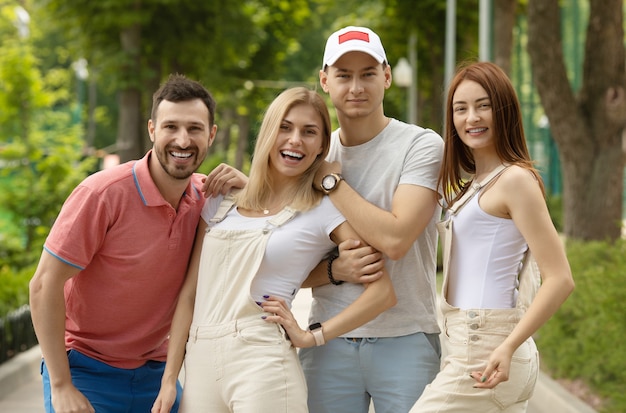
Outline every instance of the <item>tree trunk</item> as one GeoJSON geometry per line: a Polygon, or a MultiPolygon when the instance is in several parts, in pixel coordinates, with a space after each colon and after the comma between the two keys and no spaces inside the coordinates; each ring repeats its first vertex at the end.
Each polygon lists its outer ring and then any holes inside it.
{"type": "Polygon", "coordinates": [[[144,153],[153,146],[147,131],[147,126],[148,120],[151,116],[153,94],[158,90],[164,78],[161,62],[156,61],[152,61],[148,63],[151,69],[146,76],[142,79],[143,89],[141,107],[146,109],[141,111],[142,115],[140,122],[140,134],[139,138],[142,145],[142,153],[144,153]]]}
{"type": "Polygon", "coordinates": [[[141,117],[139,109],[141,105],[141,95],[138,89],[134,88],[125,88],[118,93],[118,101],[120,113],[118,123],[117,146],[117,153],[120,157],[120,162],[125,162],[134,159],[140,158],[143,154],[140,130],[141,117]]]}
{"type": "Polygon", "coordinates": [[[217,133],[213,147],[213,153],[222,153],[225,157],[228,153],[231,142],[231,134],[233,123],[235,116],[235,110],[232,108],[227,108],[222,110],[218,127],[217,133]]]}
{"type": "Polygon", "coordinates": [[[141,27],[136,24],[121,30],[120,36],[122,49],[127,61],[121,67],[120,77],[122,81],[122,86],[118,95],[119,109],[119,115],[117,139],[117,151],[121,162],[139,158],[144,154],[142,137],[144,130],[142,123],[141,106],[141,95],[139,79],[139,73],[141,73],[140,54],[141,27]]]}
{"type": "Polygon", "coordinates": [[[238,118],[238,127],[239,135],[237,143],[237,149],[235,157],[235,163],[234,167],[241,171],[243,167],[243,163],[248,147],[248,137],[250,130],[250,121],[249,116],[245,115],[240,115],[238,118]]]}
{"type": "Polygon", "coordinates": [[[88,150],[92,150],[94,148],[96,133],[96,123],[95,114],[97,103],[97,83],[95,74],[92,71],[91,75],[88,81],[88,108],[87,125],[86,142],[86,146],[88,150]]]}
{"type": "Polygon", "coordinates": [[[585,240],[616,240],[621,232],[624,157],[622,151],[621,136],[626,120],[626,104],[624,93],[626,78],[624,65],[625,51],[623,41],[622,0],[591,0],[585,51],[583,81],[579,95],[575,96],[568,81],[562,49],[560,26],[559,0],[530,0],[528,8],[528,47],[534,79],[555,140],[559,150],[563,175],[564,230],[567,237],[585,240]]]}
{"type": "Polygon", "coordinates": [[[493,2],[494,6],[494,63],[503,69],[506,73],[510,75],[511,63],[511,57],[513,46],[513,28],[515,27],[517,0],[498,0],[493,2]]]}

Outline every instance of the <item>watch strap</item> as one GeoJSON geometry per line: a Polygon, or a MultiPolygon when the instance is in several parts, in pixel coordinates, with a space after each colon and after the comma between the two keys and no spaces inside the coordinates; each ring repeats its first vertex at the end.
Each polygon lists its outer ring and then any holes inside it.
{"type": "Polygon", "coordinates": [[[321,324],[319,323],[313,323],[309,328],[314,338],[317,347],[318,346],[323,346],[325,343],[325,339],[323,333],[323,328],[321,324]]]}

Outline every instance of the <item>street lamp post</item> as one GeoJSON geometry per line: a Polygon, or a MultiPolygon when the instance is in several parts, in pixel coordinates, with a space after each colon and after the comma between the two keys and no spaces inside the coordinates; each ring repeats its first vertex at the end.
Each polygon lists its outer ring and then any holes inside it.
{"type": "Polygon", "coordinates": [[[414,110],[412,103],[413,100],[411,95],[412,91],[411,88],[413,84],[413,69],[406,58],[402,57],[399,60],[397,64],[393,69],[393,80],[399,87],[407,89],[407,123],[416,124],[414,117],[415,117],[414,110]]]}
{"type": "Polygon", "coordinates": [[[25,39],[29,37],[30,31],[29,26],[30,20],[30,16],[28,12],[24,8],[20,6],[16,6],[14,10],[16,15],[15,24],[18,30],[18,34],[21,39],[25,39]]]}
{"type": "Polygon", "coordinates": [[[75,123],[80,124],[82,119],[82,112],[84,99],[85,89],[85,83],[89,75],[87,59],[80,58],[71,65],[75,73],[77,82],[77,104],[76,109],[74,115],[74,119],[75,123]]]}

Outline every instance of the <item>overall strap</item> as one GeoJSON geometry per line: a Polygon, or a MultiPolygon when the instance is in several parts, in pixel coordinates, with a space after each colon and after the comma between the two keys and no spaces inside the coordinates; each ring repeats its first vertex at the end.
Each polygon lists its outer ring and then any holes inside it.
{"type": "Polygon", "coordinates": [[[221,202],[215,215],[209,221],[209,226],[212,226],[222,221],[235,204],[234,195],[228,194],[221,202]]]}
{"type": "Polygon", "coordinates": [[[295,217],[297,211],[290,207],[286,206],[277,214],[269,220],[267,222],[268,224],[273,226],[277,228],[281,226],[295,217]]]}
{"type": "Polygon", "coordinates": [[[504,164],[497,167],[486,177],[480,182],[473,182],[462,197],[458,200],[450,207],[448,209],[449,214],[456,214],[479,190],[485,186],[495,178],[501,174],[509,165],[504,164]]]}

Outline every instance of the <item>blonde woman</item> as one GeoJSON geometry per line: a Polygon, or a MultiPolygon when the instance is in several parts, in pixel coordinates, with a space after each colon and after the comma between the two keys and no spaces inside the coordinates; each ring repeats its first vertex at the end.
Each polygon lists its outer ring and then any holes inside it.
{"type": "Polygon", "coordinates": [[[269,106],[261,126],[253,157],[248,185],[240,192],[222,199],[208,199],[203,212],[187,278],[175,312],[166,366],[161,391],[151,412],[168,412],[176,397],[176,378],[185,359],[185,375],[181,412],[290,412],[307,412],[307,386],[294,348],[320,345],[372,319],[395,304],[395,295],[388,275],[363,287],[363,294],[341,313],[327,320],[320,320],[308,329],[300,328],[290,311],[291,301],[304,280],[325,255],[345,239],[360,239],[327,197],[312,187],[315,173],[328,152],[331,127],[328,111],[323,100],[316,92],[301,87],[283,91],[269,106]]]}

